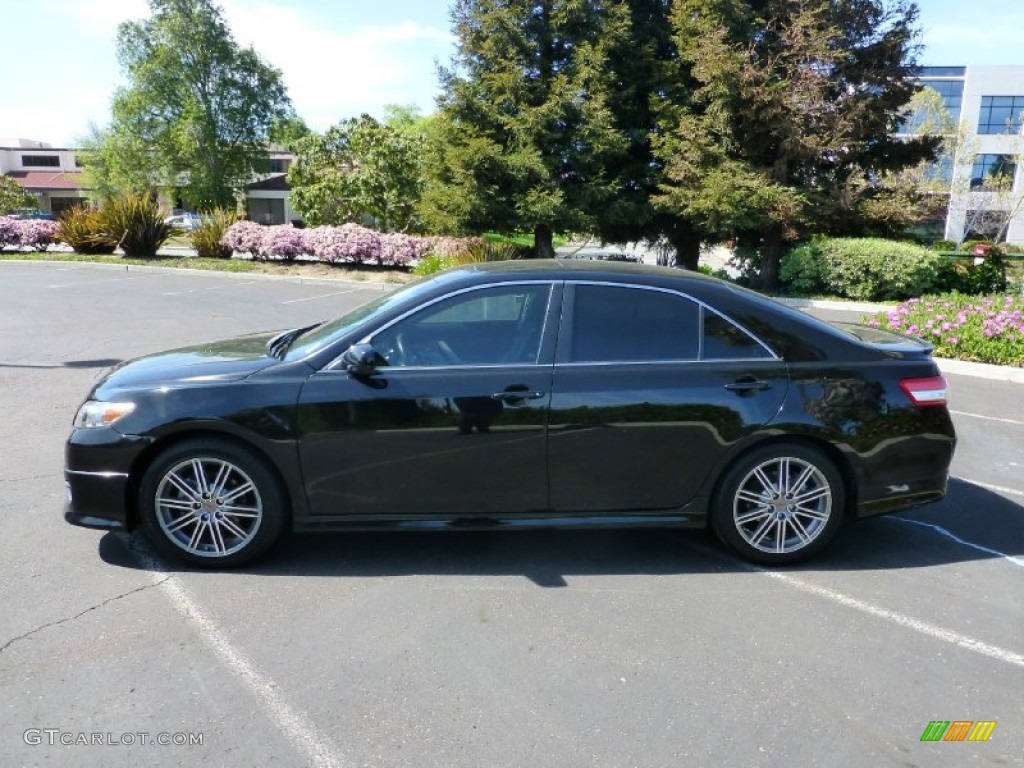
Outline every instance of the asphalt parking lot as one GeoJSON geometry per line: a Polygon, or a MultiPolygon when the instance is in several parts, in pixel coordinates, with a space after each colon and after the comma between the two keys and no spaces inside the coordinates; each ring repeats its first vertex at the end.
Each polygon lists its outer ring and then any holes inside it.
{"type": "Polygon", "coordinates": [[[294,535],[269,558],[243,570],[209,574],[164,563],[137,537],[72,528],[63,522],[63,445],[75,410],[96,378],[118,361],[167,347],[323,320],[380,294],[381,285],[62,264],[0,262],[0,766],[473,766],[943,766],[1024,764],[1024,385],[949,374],[959,444],[948,498],[935,505],[849,525],[823,556],[805,566],[770,573],[744,564],[724,552],[708,533],[667,531],[294,535]],[[934,720],[997,722],[987,742],[921,742],[926,727],[934,720]]]}

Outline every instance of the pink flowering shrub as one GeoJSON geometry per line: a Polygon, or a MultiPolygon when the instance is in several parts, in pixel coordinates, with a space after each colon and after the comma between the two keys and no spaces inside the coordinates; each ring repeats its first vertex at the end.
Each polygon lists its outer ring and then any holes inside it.
{"type": "Polygon", "coordinates": [[[254,256],[264,260],[277,260],[292,261],[298,256],[308,252],[303,230],[286,225],[263,227],[263,236],[254,256]]]}
{"type": "Polygon", "coordinates": [[[16,219],[5,216],[0,216],[0,248],[11,246],[21,249],[28,248],[43,251],[50,245],[57,243],[57,223],[53,221],[40,219],[16,219]]]}
{"type": "Polygon", "coordinates": [[[382,233],[350,222],[341,226],[321,226],[306,230],[297,229],[290,226],[267,226],[248,221],[240,221],[227,228],[220,242],[234,252],[251,254],[254,258],[269,260],[291,260],[300,255],[328,263],[371,264],[385,266],[408,267],[432,252],[454,257],[465,256],[475,247],[484,245],[484,241],[479,238],[423,237],[399,233],[382,233]]]}
{"type": "Polygon", "coordinates": [[[417,261],[429,250],[430,242],[428,238],[417,237],[399,233],[381,234],[378,260],[379,264],[387,266],[408,266],[417,261]]]}
{"type": "Polygon", "coordinates": [[[262,245],[264,230],[263,226],[251,221],[244,220],[233,223],[226,229],[221,239],[220,243],[234,252],[251,254],[255,257],[262,245]]]}
{"type": "Polygon", "coordinates": [[[459,257],[467,255],[472,248],[484,247],[486,243],[481,237],[456,237],[436,236],[428,238],[429,242],[428,252],[436,255],[448,257],[459,257]]]}
{"type": "Polygon", "coordinates": [[[9,246],[16,246],[20,247],[20,236],[21,234],[20,221],[6,216],[0,216],[0,249],[9,246]]]}
{"type": "Polygon", "coordinates": [[[942,296],[911,299],[882,314],[864,319],[866,325],[926,339],[935,346],[937,356],[999,364],[1024,366],[1024,296],[1015,294],[978,297],[959,294],[947,294],[942,296]]]}
{"type": "Polygon", "coordinates": [[[58,243],[57,235],[58,225],[56,221],[37,219],[24,219],[16,222],[20,225],[20,245],[24,248],[30,248],[41,251],[45,250],[49,245],[58,243]]]}

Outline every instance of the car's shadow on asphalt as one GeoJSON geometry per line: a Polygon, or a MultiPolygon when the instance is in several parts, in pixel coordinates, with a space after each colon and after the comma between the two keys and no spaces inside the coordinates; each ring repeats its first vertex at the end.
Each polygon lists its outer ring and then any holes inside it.
{"type": "MultiPolygon", "coordinates": [[[[267,557],[231,572],[268,576],[318,576],[359,577],[419,575],[524,576],[541,587],[566,587],[566,578],[576,575],[669,575],[695,573],[747,572],[757,569],[732,555],[706,530],[660,529],[498,531],[494,530],[433,532],[342,532],[293,534],[285,538],[267,557]]],[[[832,571],[918,568],[1024,555],[1024,505],[977,486],[954,480],[944,501],[893,515],[847,523],[827,549],[808,563],[785,569],[789,571],[832,571]]],[[[160,562],[169,573],[199,570],[158,559],[138,532],[131,537],[111,532],[100,539],[99,554],[104,561],[125,568],[146,568],[145,563],[160,562]],[[131,550],[142,547],[147,556],[139,558],[131,550]]]]}

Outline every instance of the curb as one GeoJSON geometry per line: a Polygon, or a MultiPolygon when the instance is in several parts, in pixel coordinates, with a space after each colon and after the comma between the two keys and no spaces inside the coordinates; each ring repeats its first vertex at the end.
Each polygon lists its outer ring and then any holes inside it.
{"type": "Polygon", "coordinates": [[[779,297],[773,297],[775,300],[795,308],[802,309],[811,308],[836,311],[870,314],[891,310],[895,305],[891,304],[830,300],[822,300],[779,297]]]}
{"type": "Polygon", "coordinates": [[[934,359],[943,373],[948,374],[973,377],[1019,384],[1024,384],[1024,368],[1009,366],[1003,366],[935,357],[934,359]]]}

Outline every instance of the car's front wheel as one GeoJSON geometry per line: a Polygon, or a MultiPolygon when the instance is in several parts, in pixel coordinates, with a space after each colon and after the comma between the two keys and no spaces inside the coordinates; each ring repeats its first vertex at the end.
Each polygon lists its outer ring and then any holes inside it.
{"type": "Polygon", "coordinates": [[[754,451],[742,458],[727,471],[719,487],[712,512],[713,527],[721,540],[747,560],[766,565],[782,565],[802,560],[820,551],[836,533],[842,521],[844,506],[844,488],[841,476],[833,463],[824,453],[810,446],[786,444],[769,446],[754,451]]]}
{"type": "Polygon", "coordinates": [[[272,546],[284,530],[287,514],[280,483],[261,459],[248,450],[231,442],[204,439],[190,441],[173,446],[158,457],[147,470],[140,485],[140,511],[144,529],[155,547],[165,555],[210,567],[222,567],[238,565],[256,558],[272,546]]]}

